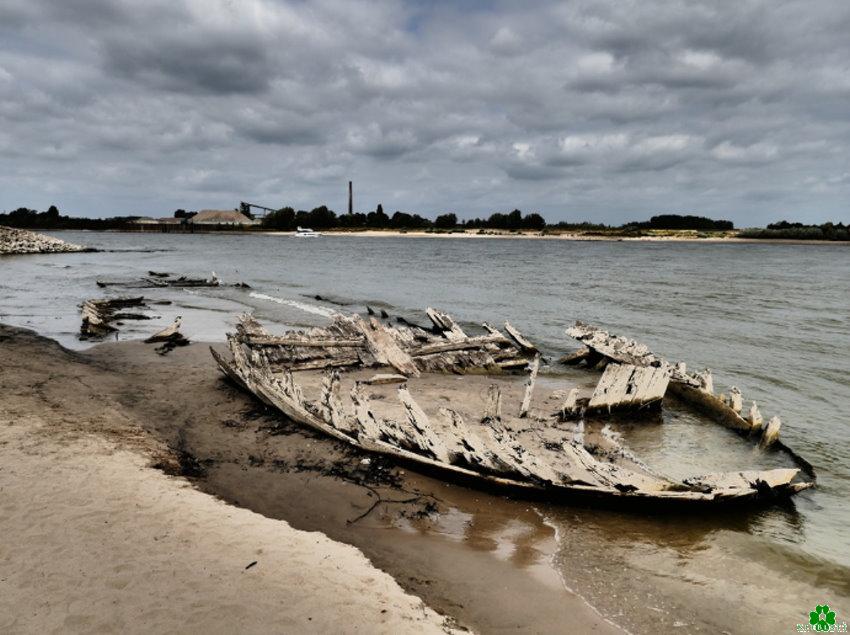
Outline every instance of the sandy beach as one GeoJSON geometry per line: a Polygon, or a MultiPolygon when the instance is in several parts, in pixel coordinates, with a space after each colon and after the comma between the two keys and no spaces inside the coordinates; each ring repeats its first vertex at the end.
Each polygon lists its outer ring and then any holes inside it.
{"type": "MultiPolygon", "coordinates": [[[[547,633],[565,628],[607,632],[618,631],[543,567],[522,567],[432,536],[421,540],[416,523],[441,494],[428,479],[377,466],[364,471],[334,444],[270,420],[246,397],[218,378],[204,345],[194,345],[163,358],[139,342],[102,344],[83,354],[65,350],[51,341],[20,329],[0,326],[0,388],[4,395],[0,417],[0,490],[3,494],[0,614],[2,632],[69,631],[166,632],[188,628],[216,632],[449,632],[455,625],[486,633],[517,629],[547,633]],[[373,492],[388,500],[417,500],[387,506],[362,522],[350,523],[372,504],[373,492]],[[265,471],[267,457],[255,455],[257,435],[276,447],[277,470],[265,471]],[[251,465],[264,473],[269,487],[257,488],[257,473],[245,473],[251,465]],[[408,531],[391,530],[387,520],[407,522],[408,531]],[[280,519],[282,506],[302,530],[280,519]],[[263,515],[244,509],[244,494],[263,515]],[[367,552],[327,538],[326,532],[367,552]]],[[[541,534],[534,541],[552,541],[551,530],[534,517],[541,534]]],[[[525,558],[536,562],[541,556],[531,544],[525,558]]]]}
{"type": "MultiPolygon", "coordinates": [[[[560,232],[520,231],[514,232],[498,230],[464,230],[440,232],[416,230],[405,231],[399,230],[373,230],[322,230],[322,235],[355,237],[414,238],[485,239],[557,240],[587,242],[693,243],[738,244],[781,244],[804,245],[848,245],[846,242],[819,240],[767,239],[745,238],[734,235],[712,236],[699,236],[697,231],[669,232],[638,236],[609,235],[577,232],[560,232]]],[[[258,233],[271,236],[296,236],[296,232],[264,231],[251,233],[258,233]]]]}
{"type": "MultiPolygon", "coordinates": [[[[46,632],[173,632],[183,630],[218,632],[452,632],[445,619],[402,590],[390,576],[374,568],[358,549],[335,542],[320,533],[297,531],[285,523],[228,505],[193,488],[187,481],[150,467],[151,462],[169,465],[168,450],[133,425],[108,398],[89,383],[93,374],[75,374],[75,379],[46,375],[40,381],[27,371],[22,346],[9,351],[10,333],[2,331],[2,388],[5,394],[0,422],[0,487],[2,498],[0,565],[0,630],[5,633],[46,632]]],[[[42,342],[47,357],[64,354],[42,342]]],[[[33,344],[33,337],[12,335],[33,344]]]]}

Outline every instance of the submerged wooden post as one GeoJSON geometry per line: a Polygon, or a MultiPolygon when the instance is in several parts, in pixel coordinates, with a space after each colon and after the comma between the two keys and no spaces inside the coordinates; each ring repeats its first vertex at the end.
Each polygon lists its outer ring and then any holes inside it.
{"type": "Polygon", "coordinates": [[[761,439],[760,444],[761,448],[768,448],[779,439],[781,422],[778,416],[774,416],[769,421],[761,439]]]}
{"type": "Polygon", "coordinates": [[[730,406],[735,413],[740,414],[742,410],[743,406],[743,399],[741,391],[737,387],[733,386],[730,390],[730,406]]]}
{"type": "Polygon", "coordinates": [[[763,418],[758,408],[757,403],[753,400],[748,416],[748,420],[751,425],[751,429],[753,432],[757,431],[761,429],[763,424],[763,418]]]}
{"type": "Polygon", "coordinates": [[[707,368],[705,370],[695,375],[696,378],[699,383],[699,389],[704,392],[710,395],[714,394],[713,378],[711,369],[707,368]]]}

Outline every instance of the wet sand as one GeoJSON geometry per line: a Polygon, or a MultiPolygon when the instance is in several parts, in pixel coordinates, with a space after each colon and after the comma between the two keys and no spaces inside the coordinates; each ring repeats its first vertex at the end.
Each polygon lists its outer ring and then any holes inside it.
{"type": "Polygon", "coordinates": [[[428,631],[456,623],[479,632],[618,631],[578,596],[568,591],[549,563],[556,550],[555,533],[532,506],[442,483],[376,459],[366,462],[352,450],[281,421],[219,378],[205,345],[195,344],[162,357],[141,342],[106,343],[77,354],[26,331],[0,326],[0,389],[3,395],[0,476],[6,508],[0,529],[17,547],[0,552],[4,590],[0,614],[13,617],[3,630],[133,628],[137,624],[166,629],[182,625],[255,631],[284,627],[302,631],[353,630],[353,624],[371,632],[428,631]],[[372,567],[357,550],[299,530],[319,531],[337,541],[353,544],[398,583],[372,567]],[[31,587],[48,572],[50,583],[36,596],[31,587]],[[448,624],[413,596],[450,619],[448,624]],[[242,583],[253,574],[255,586],[242,583]]]}
{"type": "MultiPolygon", "coordinates": [[[[815,604],[850,597],[842,569],[823,562],[818,569],[786,569],[771,543],[757,539],[777,522],[800,523],[792,503],[785,509],[716,514],[641,514],[514,500],[436,480],[359,452],[287,422],[221,379],[204,344],[193,344],[162,357],[140,342],[105,343],[77,354],[26,331],[0,326],[0,389],[3,421],[16,421],[16,427],[0,426],[0,488],[4,486],[22,444],[8,436],[10,430],[27,430],[26,446],[39,457],[26,474],[47,489],[63,485],[69,474],[92,473],[105,459],[129,484],[155,471],[141,467],[146,461],[182,478],[159,476],[208,501],[223,500],[199,522],[194,498],[177,504],[173,512],[187,544],[202,541],[212,525],[228,522],[228,514],[257,512],[256,523],[281,521],[273,543],[292,529],[320,532],[334,540],[357,547],[374,566],[392,576],[401,588],[439,613],[476,632],[614,632],[620,627],[637,634],[684,627],[690,632],[759,631],[794,628],[815,604]],[[111,444],[119,450],[115,461],[79,439],[111,444]],[[77,461],[67,469],[62,467],[69,456],[77,461]]],[[[16,604],[37,608],[29,588],[44,561],[28,562],[32,552],[0,551],[0,585],[14,584],[16,604]]],[[[646,447],[674,445],[689,422],[672,412],[663,422],[644,423],[627,434],[627,441],[646,447]]],[[[179,544],[161,553],[157,543],[150,553],[160,559],[165,552],[190,571],[209,554],[183,553],[179,544]]],[[[90,569],[83,568],[99,585],[88,589],[95,596],[120,573],[107,568],[90,569]]],[[[67,607],[73,581],[50,586],[49,602],[67,607]]],[[[11,500],[32,526],[27,487],[19,487],[11,500]]],[[[245,544],[231,543],[241,567],[261,558],[252,555],[242,565],[245,544]]],[[[64,510],[49,522],[76,523],[78,518],[64,510]]],[[[206,586],[190,578],[195,599],[206,597],[206,586]]],[[[707,436],[732,434],[714,425],[704,428],[707,436]]],[[[29,544],[36,532],[20,533],[14,544],[29,544]]],[[[138,500],[118,497],[116,513],[138,500]]],[[[134,562],[134,576],[148,575],[145,563],[134,562]]],[[[62,543],[55,533],[46,533],[42,544],[62,543]]],[[[150,545],[152,535],[125,534],[150,545]]],[[[90,526],[93,537],[104,538],[99,524],[90,526]]],[[[749,455],[748,445],[731,446],[749,455]]],[[[2,515],[0,530],[10,536],[2,515]]],[[[208,597],[218,598],[215,583],[208,597]]]]}

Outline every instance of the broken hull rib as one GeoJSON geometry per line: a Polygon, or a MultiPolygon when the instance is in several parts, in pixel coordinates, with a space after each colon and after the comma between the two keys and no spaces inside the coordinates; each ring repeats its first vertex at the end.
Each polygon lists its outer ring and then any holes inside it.
{"type": "MultiPolygon", "coordinates": [[[[799,469],[786,469],[713,475],[677,482],[638,470],[631,464],[617,464],[596,460],[579,444],[566,444],[547,455],[529,450],[498,418],[499,407],[487,409],[491,413],[480,426],[466,424],[459,413],[441,408],[441,415],[452,422],[451,427],[429,420],[403,383],[397,394],[407,414],[399,419],[376,416],[366,394],[356,386],[369,384],[368,380],[356,381],[351,391],[355,416],[345,416],[339,401],[339,380],[328,374],[322,382],[322,408],[304,399],[301,386],[295,382],[292,372],[286,369],[282,378],[275,374],[264,346],[253,349],[244,343],[247,334],[262,335],[262,327],[247,317],[240,325],[241,336],[229,336],[232,360],[210,349],[222,372],[235,383],[292,420],[366,452],[384,455],[424,471],[469,485],[527,497],[555,500],[590,500],[597,504],[609,501],[621,506],[628,501],[672,506],[719,505],[776,500],[810,487],[812,483],[795,481],[799,469]]],[[[467,337],[448,316],[434,312],[443,338],[455,344],[467,337]]],[[[531,393],[527,387],[522,409],[527,417],[527,399],[531,393]]],[[[652,390],[658,390],[658,377],[650,377],[652,390]]],[[[408,357],[399,358],[403,345],[394,353],[406,366],[408,357]]],[[[396,337],[389,326],[382,337],[396,337]]],[[[488,396],[500,403],[499,394],[488,396]]]]}
{"type": "Polygon", "coordinates": [[[759,412],[754,402],[749,417],[742,416],[742,396],[736,387],[731,388],[737,395],[737,400],[714,394],[713,383],[710,368],[698,373],[688,373],[683,363],[672,365],[665,360],[650,352],[648,348],[631,340],[610,334],[602,329],[579,322],[566,332],[584,344],[583,349],[562,359],[564,363],[574,365],[601,358],[608,364],[631,363],[640,368],[669,368],[669,389],[671,393],[720,424],[754,440],[761,438],[760,446],[765,447],[770,446],[787,454],[811,480],[806,486],[813,487],[816,474],[812,464],[778,439],[779,419],[775,416],[776,425],[772,437],[765,443],[766,431],[762,425],[760,414],[758,419],[753,419],[752,414],[759,412]]]}

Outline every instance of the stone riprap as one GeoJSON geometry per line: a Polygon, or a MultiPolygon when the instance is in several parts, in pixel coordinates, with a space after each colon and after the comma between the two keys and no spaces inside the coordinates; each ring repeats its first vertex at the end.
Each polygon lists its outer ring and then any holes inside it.
{"type": "Polygon", "coordinates": [[[59,253],[89,251],[91,249],[52,237],[26,230],[0,226],[0,255],[40,253],[59,253]]]}

